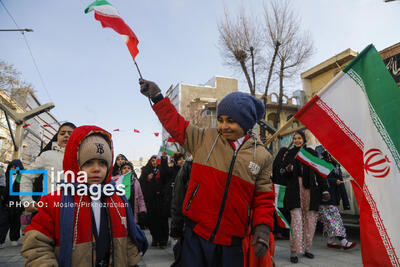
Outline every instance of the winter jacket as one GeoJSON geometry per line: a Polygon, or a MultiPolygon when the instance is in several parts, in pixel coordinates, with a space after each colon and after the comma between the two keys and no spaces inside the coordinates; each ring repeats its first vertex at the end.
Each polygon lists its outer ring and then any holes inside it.
{"type": "Polygon", "coordinates": [[[337,180],[343,181],[342,172],[340,168],[340,165],[336,163],[330,162],[331,163],[335,166],[335,169],[327,176],[327,180],[329,184],[329,188],[328,189],[331,197],[330,200],[321,202],[321,205],[332,205],[339,206],[342,199],[343,203],[343,207],[345,210],[349,210],[350,208],[349,200],[347,194],[344,184],[342,183],[338,185],[337,180]]]}
{"type": "MultiPolygon", "coordinates": [[[[284,170],[287,170],[288,165],[291,164],[293,165],[293,171],[283,173],[282,175],[285,181],[284,184],[286,185],[285,200],[285,207],[289,210],[300,208],[300,198],[299,177],[301,176],[303,181],[303,185],[306,189],[310,189],[310,205],[309,210],[313,210],[318,211],[322,196],[322,192],[329,190],[327,181],[318,174],[311,168],[297,159],[295,158],[300,148],[290,148],[284,162],[284,170]]],[[[308,152],[316,156],[316,154],[314,150],[310,148],[304,147],[308,152]]]]}
{"type": "MultiPolygon", "coordinates": [[[[53,142],[52,146],[52,150],[45,151],[39,156],[36,159],[29,169],[32,170],[47,170],[47,194],[51,193],[55,189],[55,185],[57,182],[57,174],[63,170],[62,165],[64,154],[65,149],[60,147],[57,142],[53,142]],[[54,173],[54,180],[52,178],[54,173]]],[[[33,192],[34,185],[35,180],[41,175],[35,174],[23,174],[21,178],[20,191],[23,192],[33,192]]],[[[20,198],[23,203],[27,202],[31,203],[34,202],[31,196],[20,196],[20,198]]],[[[65,180],[63,175],[61,172],[60,176],[60,180],[65,180]]],[[[44,187],[44,180],[43,182],[42,182],[44,187]]]]}
{"type": "Polygon", "coordinates": [[[182,208],[185,196],[189,182],[191,171],[192,165],[192,161],[186,160],[184,164],[177,174],[175,178],[174,188],[172,201],[171,206],[171,218],[172,216],[170,231],[170,236],[175,237],[183,237],[184,221],[184,217],[182,213],[182,208]]]}
{"type": "Polygon", "coordinates": [[[245,236],[250,218],[250,210],[254,209],[253,225],[265,224],[273,229],[274,196],[270,179],[272,166],[272,157],[266,150],[261,142],[253,136],[245,141],[236,152],[229,141],[222,137],[216,128],[199,128],[188,122],[179,114],[168,98],[165,98],[153,105],[153,109],[156,113],[163,126],[176,141],[188,152],[193,155],[193,162],[191,176],[183,206],[183,214],[189,219],[188,224],[196,234],[212,243],[228,246],[236,243],[241,244],[241,239],[245,236]]]}
{"type": "MultiPolygon", "coordinates": [[[[134,213],[135,221],[136,222],[138,222],[138,214],[142,212],[147,212],[143,194],[141,188],[140,184],[135,172],[131,172],[131,189],[130,187],[131,192],[129,200],[129,202],[134,213]]],[[[112,176],[112,180],[116,182],[116,184],[122,183],[122,178],[123,180],[124,175],[118,175],[113,177],[112,176]]]]}
{"type": "Polygon", "coordinates": [[[171,212],[172,193],[175,180],[175,178],[180,168],[174,164],[172,167],[168,166],[168,159],[166,156],[165,158],[161,157],[160,171],[160,175],[162,178],[164,184],[163,185],[163,207],[164,215],[171,217],[171,212]]]}
{"type": "MultiPolygon", "coordinates": [[[[60,259],[67,259],[71,263],[63,266],[84,267],[93,266],[95,258],[94,252],[99,244],[93,243],[93,228],[91,200],[89,195],[70,195],[72,210],[73,217],[65,216],[64,212],[67,207],[63,205],[66,198],[63,191],[59,191],[42,197],[43,206],[38,208],[38,213],[27,228],[21,252],[22,256],[27,259],[25,266],[58,266],[60,259]],[[72,245],[71,254],[65,253],[72,245]],[[70,234],[71,239],[67,238],[70,234]]],[[[114,194],[110,196],[103,196],[103,202],[107,204],[107,210],[109,221],[111,239],[111,266],[133,266],[140,261],[139,249],[131,235],[138,228],[134,228],[133,215],[124,197],[114,194]]],[[[75,129],[69,139],[66,152],[68,156],[64,160],[63,166],[65,170],[71,170],[76,176],[80,169],[77,163],[78,147],[82,140],[92,132],[98,132],[106,134],[111,142],[111,135],[96,126],[83,126],[75,129]]],[[[116,185],[111,179],[112,167],[110,169],[103,185],[109,183],[116,185]]]]}

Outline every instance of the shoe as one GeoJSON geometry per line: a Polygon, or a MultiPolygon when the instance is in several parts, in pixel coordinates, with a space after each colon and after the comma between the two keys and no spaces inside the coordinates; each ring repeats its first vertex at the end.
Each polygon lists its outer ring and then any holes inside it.
{"type": "Polygon", "coordinates": [[[342,246],[344,250],[348,250],[354,248],[357,244],[357,242],[351,242],[347,241],[345,245],[342,246]]]}
{"type": "Polygon", "coordinates": [[[6,248],[5,247],[5,243],[1,243],[0,245],[0,249],[6,248]]]}
{"type": "Polygon", "coordinates": [[[306,257],[312,259],[314,258],[314,255],[313,254],[309,252],[305,252],[304,255],[306,257]]]}
{"type": "Polygon", "coordinates": [[[18,241],[11,241],[11,246],[15,247],[18,246],[18,241]]]}
{"type": "Polygon", "coordinates": [[[342,246],[340,244],[334,243],[327,243],[327,247],[332,248],[340,249],[342,246]]]}
{"type": "Polygon", "coordinates": [[[298,257],[296,256],[291,256],[290,258],[290,262],[294,263],[298,263],[298,257]]]}

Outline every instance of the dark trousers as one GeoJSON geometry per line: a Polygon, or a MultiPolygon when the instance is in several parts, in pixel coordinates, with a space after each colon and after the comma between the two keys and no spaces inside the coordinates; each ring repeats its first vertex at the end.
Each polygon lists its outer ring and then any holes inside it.
{"type": "Polygon", "coordinates": [[[22,210],[13,208],[5,207],[4,206],[0,208],[1,209],[0,214],[0,243],[4,243],[8,232],[10,229],[10,240],[13,241],[17,241],[20,237],[20,228],[21,226],[20,221],[21,211],[22,210]]]}
{"type": "Polygon", "coordinates": [[[196,234],[188,227],[186,227],[184,235],[184,240],[182,250],[181,260],[178,266],[183,267],[240,267],[244,266],[243,250],[241,245],[232,246],[228,246],[218,245],[207,241],[196,234]]]}

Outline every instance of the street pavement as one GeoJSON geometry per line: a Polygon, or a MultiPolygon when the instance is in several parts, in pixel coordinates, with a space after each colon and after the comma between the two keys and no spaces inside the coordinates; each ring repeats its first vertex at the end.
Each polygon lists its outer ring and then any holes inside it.
{"type": "MultiPolygon", "coordinates": [[[[331,266],[349,267],[362,266],[360,245],[350,250],[336,249],[326,247],[326,240],[319,231],[317,233],[314,239],[312,251],[315,255],[315,259],[309,259],[299,255],[299,263],[295,264],[295,265],[289,262],[290,249],[289,248],[289,240],[276,240],[275,260],[278,267],[293,266],[299,267],[312,266],[326,267],[331,266]]],[[[141,267],[168,267],[173,261],[173,253],[170,245],[167,249],[149,248],[139,265],[141,267]]],[[[21,257],[20,253],[22,238],[21,238],[17,247],[11,247],[9,240],[7,236],[6,247],[0,250],[0,267],[20,267],[24,266],[24,258],[21,257]]],[[[349,241],[359,241],[359,228],[348,228],[349,241]]],[[[151,237],[148,230],[146,230],[146,235],[151,243],[151,237]]]]}

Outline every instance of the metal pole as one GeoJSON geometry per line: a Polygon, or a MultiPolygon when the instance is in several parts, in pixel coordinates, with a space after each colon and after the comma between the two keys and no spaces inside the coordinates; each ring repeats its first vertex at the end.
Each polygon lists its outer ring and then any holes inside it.
{"type": "Polygon", "coordinates": [[[6,117],[6,119],[10,133],[13,143],[14,147],[14,151],[18,151],[18,148],[15,141],[14,136],[12,131],[10,122],[8,116],[7,112],[5,110],[4,113],[6,117]]]}
{"type": "Polygon", "coordinates": [[[14,31],[29,32],[33,32],[33,29],[0,29],[0,31],[14,31]]]}

